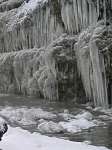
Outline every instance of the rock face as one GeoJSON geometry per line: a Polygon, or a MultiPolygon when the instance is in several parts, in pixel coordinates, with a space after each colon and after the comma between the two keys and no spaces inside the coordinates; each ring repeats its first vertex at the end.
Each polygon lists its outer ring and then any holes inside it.
{"type": "Polygon", "coordinates": [[[112,32],[111,28],[112,0],[39,0],[30,0],[27,2],[23,0],[8,0],[6,1],[0,1],[0,75],[0,92],[5,93],[18,93],[26,95],[36,95],[39,97],[43,97],[50,100],[56,100],[76,97],[80,99],[85,99],[93,101],[95,106],[109,107],[107,105],[112,103],[111,68],[111,46],[112,32]]]}
{"type": "Polygon", "coordinates": [[[3,135],[7,132],[8,128],[8,127],[5,121],[1,118],[0,119],[0,142],[2,139],[3,135]]]}

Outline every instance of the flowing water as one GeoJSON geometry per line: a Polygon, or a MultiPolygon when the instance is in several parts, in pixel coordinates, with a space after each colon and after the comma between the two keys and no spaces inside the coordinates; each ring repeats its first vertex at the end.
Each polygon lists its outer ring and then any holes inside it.
{"type": "MultiPolygon", "coordinates": [[[[10,95],[3,95],[1,96],[0,97],[0,109],[3,109],[7,107],[17,108],[17,107],[21,108],[25,107],[26,108],[40,108],[46,111],[58,114],[62,112],[66,109],[67,111],[68,109],[70,113],[74,115],[78,114],[80,112],[85,110],[86,112],[87,108],[84,106],[82,106],[77,104],[73,101],[59,102],[51,102],[46,100],[38,99],[34,97],[26,97],[10,95]]],[[[103,125],[95,127],[90,128],[81,132],[71,134],[64,132],[66,133],[50,134],[46,134],[50,136],[55,136],[61,138],[68,139],[73,141],[82,142],[87,141],[91,141],[91,144],[94,145],[105,146],[112,149],[112,122],[110,121],[106,121],[106,125],[103,125]]],[[[28,130],[31,132],[38,132],[36,126],[25,126],[19,125],[13,122],[12,124],[10,121],[8,123],[12,126],[20,126],[20,127],[28,130]]],[[[91,111],[96,117],[99,115],[97,111],[97,113],[92,112],[92,109],[91,111]]],[[[55,118],[60,120],[63,118],[55,118]]]]}

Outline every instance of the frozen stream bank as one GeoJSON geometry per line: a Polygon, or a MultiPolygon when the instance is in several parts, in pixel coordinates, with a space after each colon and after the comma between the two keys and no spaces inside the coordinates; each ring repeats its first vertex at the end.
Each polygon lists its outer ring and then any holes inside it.
{"type": "MultiPolygon", "coordinates": [[[[38,100],[38,102],[36,98],[28,97],[10,96],[6,95],[8,96],[1,96],[0,99],[0,116],[1,116],[7,121],[10,126],[15,127],[20,127],[22,131],[18,130],[23,133],[22,129],[24,129],[31,132],[27,134],[34,133],[39,133],[43,135],[43,134],[50,137],[57,137],[61,139],[71,140],[71,141],[87,143],[98,146],[105,146],[109,148],[112,148],[112,133],[111,135],[112,125],[110,116],[107,120],[105,120],[105,116],[103,113],[99,113],[96,111],[92,110],[90,111],[85,107],[75,104],[75,102],[50,102],[43,100],[38,100]]],[[[10,128],[8,133],[11,133],[10,130],[14,131],[17,129],[10,128]]],[[[7,139],[9,134],[4,138],[3,143],[7,139]]],[[[16,133],[12,132],[15,133],[11,136],[17,136],[16,133]]]]}
{"type": "Polygon", "coordinates": [[[90,146],[86,144],[82,143],[80,143],[72,142],[60,139],[55,138],[51,138],[43,135],[37,134],[38,133],[31,134],[27,131],[25,131],[19,128],[13,128],[9,127],[9,131],[8,132],[5,136],[3,141],[0,144],[0,148],[4,150],[25,150],[23,149],[31,150],[62,150],[74,150],[75,147],[75,150],[109,150],[105,148],[104,147],[100,147],[90,146]],[[25,144],[22,144],[23,143],[25,144]]]}

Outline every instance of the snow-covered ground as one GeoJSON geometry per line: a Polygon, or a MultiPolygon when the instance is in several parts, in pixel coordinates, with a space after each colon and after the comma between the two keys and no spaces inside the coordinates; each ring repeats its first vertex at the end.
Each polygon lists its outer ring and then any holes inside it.
{"type": "Polygon", "coordinates": [[[84,143],[80,143],[68,141],[67,140],[59,139],[53,137],[49,137],[35,133],[32,134],[27,131],[24,130],[19,128],[15,128],[9,127],[9,129],[8,131],[1,142],[0,143],[0,149],[5,150],[37,150],[108,150],[107,148],[103,147],[99,147],[88,145],[84,143]]]}

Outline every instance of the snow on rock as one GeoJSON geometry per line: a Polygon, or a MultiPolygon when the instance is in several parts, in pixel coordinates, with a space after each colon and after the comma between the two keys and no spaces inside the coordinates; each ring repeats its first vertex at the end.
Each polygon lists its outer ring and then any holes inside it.
{"type": "Polygon", "coordinates": [[[65,116],[64,121],[61,121],[57,123],[55,123],[51,121],[40,120],[40,124],[38,126],[38,130],[42,133],[55,133],[66,132],[73,133],[80,132],[84,129],[87,129],[92,127],[97,126],[102,124],[102,122],[98,121],[93,119],[93,115],[91,113],[87,112],[82,112],[81,114],[75,115],[77,116],[68,113],[62,114],[61,114],[64,118],[65,116]]]}
{"type": "Polygon", "coordinates": [[[23,149],[32,150],[75,150],[73,149],[78,150],[108,150],[107,148],[103,147],[99,147],[87,145],[88,144],[84,143],[73,142],[61,139],[48,137],[43,135],[37,134],[39,133],[34,133],[32,134],[27,131],[23,130],[19,128],[13,128],[9,127],[9,130],[4,137],[1,143],[0,144],[0,148],[6,150],[25,150],[23,149]],[[22,144],[23,143],[25,144],[22,144]]]}
{"type": "Polygon", "coordinates": [[[29,0],[27,4],[26,1],[20,8],[17,15],[20,14],[24,13],[25,14],[30,13],[28,12],[35,10],[33,9],[37,9],[35,8],[40,4],[38,3],[43,3],[47,1],[48,0],[29,0]]]}
{"type": "Polygon", "coordinates": [[[60,122],[59,124],[66,130],[71,133],[74,133],[79,132],[84,129],[88,129],[88,128],[96,126],[96,124],[92,121],[88,121],[87,119],[83,118],[78,118],[80,119],[75,119],[71,120],[68,122],[60,122]]]}
{"type": "Polygon", "coordinates": [[[25,108],[19,108],[7,107],[3,109],[0,112],[1,115],[6,118],[11,122],[14,123],[14,122],[18,123],[22,125],[31,125],[35,124],[34,125],[38,123],[36,122],[37,120],[42,118],[45,119],[52,119],[56,117],[56,115],[49,112],[43,110],[39,108],[28,108],[30,109],[23,107],[25,108]]]}
{"type": "Polygon", "coordinates": [[[76,116],[74,117],[78,119],[83,118],[89,121],[93,119],[93,115],[89,112],[86,112],[79,114],[76,116]]]}
{"type": "Polygon", "coordinates": [[[60,124],[63,128],[65,130],[68,132],[73,133],[79,132],[83,130],[83,129],[87,129],[92,127],[100,125],[104,125],[104,123],[100,121],[94,119],[93,115],[89,112],[85,111],[84,111],[80,113],[75,116],[74,116],[70,114],[68,115],[71,116],[71,119],[64,121],[59,122],[59,126],[60,124]]]}
{"type": "Polygon", "coordinates": [[[46,122],[48,121],[44,121],[38,125],[38,130],[42,133],[59,133],[64,131],[64,128],[59,124],[52,121],[46,122]]]}
{"type": "Polygon", "coordinates": [[[71,113],[65,111],[64,113],[60,114],[55,114],[51,112],[45,111],[39,108],[28,108],[24,107],[20,108],[6,107],[5,108],[1,108],[0,113],[0,115],[4,117],[9,121],[12,123],[14,123],[25,126],[36,125],[38,130],[42,133],[56,133],[65,132],[74,133],[82,131],[83,129],[87,129],[92,127],[97,126],[102,124],[102,122],[97,121],[99,120],[94,120],[93,116],[92,114],[88,112],[84,112],[84,111],[81,113],[76,115],[70,114],[71,113]],[[62,120],[63,121],[55,122],[54,123],[54,118],[55,120],[58,116],[59,118],[61,114],[62,120]],[[63,120],[64,118],[64,122],[63,120]]]}
{"type": "Polygon", "coordinates": [[[59,116],[63,118],[63,119],[67,121],[68,120],[75,118],[75,116],[69,113],[69,110],[65,109],[63,113],[59,113],[59,116]]]}

